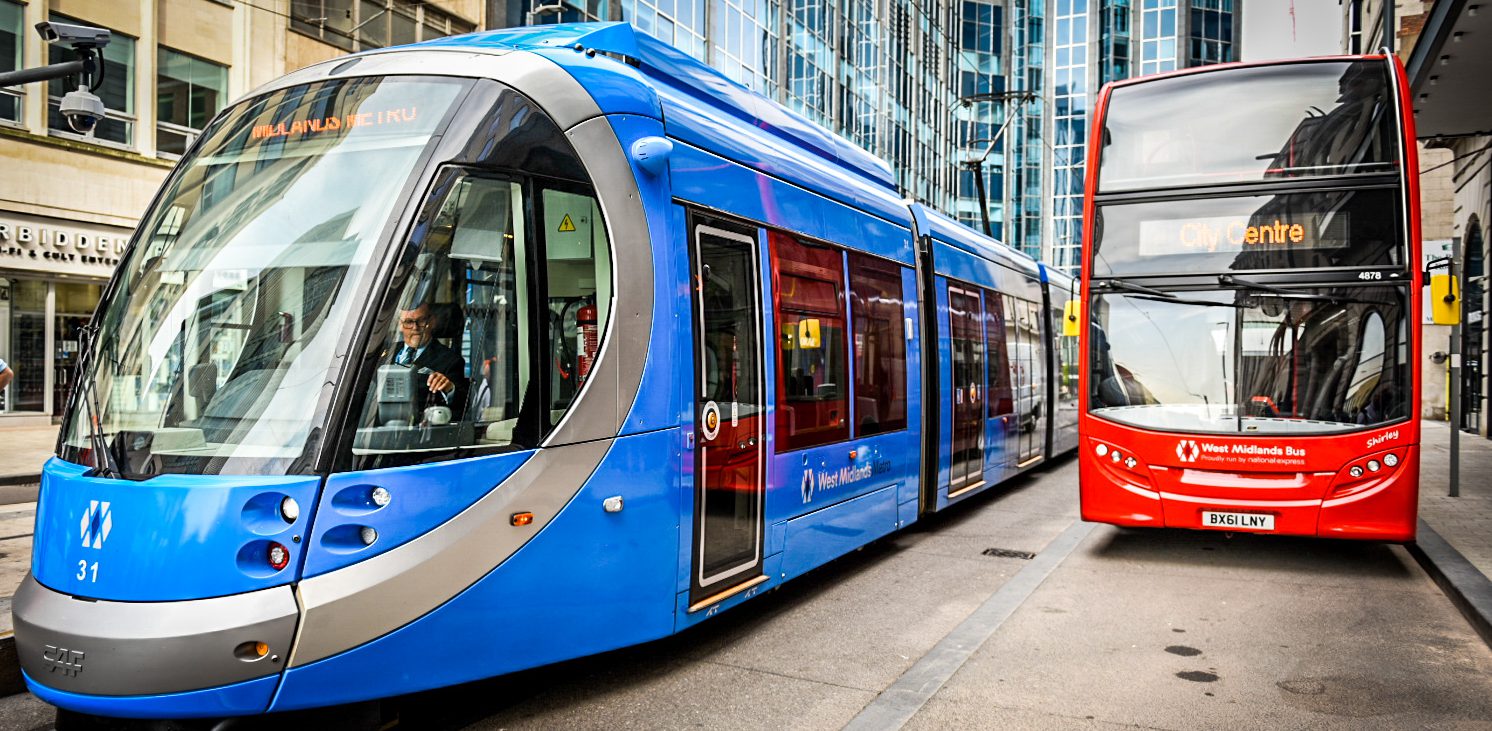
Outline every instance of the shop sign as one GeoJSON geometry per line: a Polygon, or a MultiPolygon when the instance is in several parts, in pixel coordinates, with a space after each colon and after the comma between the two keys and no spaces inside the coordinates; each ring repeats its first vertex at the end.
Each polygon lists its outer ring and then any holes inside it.
{"type": "Polygon", "coordinates": [[[132,232],[127,229],[0,211],[0,269],[7,269],[108,278],[122,256],[132,232]]]}

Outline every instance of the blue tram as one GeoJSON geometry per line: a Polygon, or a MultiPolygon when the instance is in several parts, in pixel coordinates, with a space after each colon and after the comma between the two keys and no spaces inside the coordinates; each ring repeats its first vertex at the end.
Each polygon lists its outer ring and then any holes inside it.
{"type": "Polygon", "coordinates": [[[123,717],[229,717],[354,702],[472,680],[651,640],[675,633],[1076,446],[1076,343],[1056,326],[1072,280],[899,195],[888,165],[673,49],[619,24],[579,24],[487,32],[339,59],[289,74],[219,114],[162,187],[100,304],[90,355],[40,492],[32,570],[14,599],[15,639],[31,691],[74,712],[123,717]]]}

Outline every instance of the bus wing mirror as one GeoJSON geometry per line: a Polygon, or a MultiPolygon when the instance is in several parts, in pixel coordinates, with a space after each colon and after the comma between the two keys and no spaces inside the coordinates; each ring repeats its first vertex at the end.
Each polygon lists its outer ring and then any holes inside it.
{"type": "Polygon", "coordinates": [[[1451,274],[1436,274],[1431,276],[1431,303],[1433,323],[1439,325],[1458,325],[1460,320],[1459,294],[1456,280],[1451,274]]]}
{"type": "Polygon", "coordinates": [[[1079,334],[1079,324],[1080,300],[1070,300],[1065,303],[1064,310],[1062,328],[1062,337],[1077,337],[1079,334]]]}

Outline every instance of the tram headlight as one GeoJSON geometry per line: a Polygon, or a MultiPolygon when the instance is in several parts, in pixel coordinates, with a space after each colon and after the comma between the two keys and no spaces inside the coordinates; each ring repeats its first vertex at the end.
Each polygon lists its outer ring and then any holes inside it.
{"type": "Polygon", "coordinates": [[[1357,465],[1353,465],[1349,470],[1349,475],[1353,478],[1359,478],[1365,473],[1362,467],[1357,465]]]}
{"type": "Polygon", "coordinates": [[[371,545],[377,540],[378,536],[376,529],[370,526],[363,526],[360,531],[360,537],[365,545],[371,545]]]}
{"type": "Polygon", "coordinates": [[[271,567],[277,571],[284,569],[288,564],[290,556],[288,549],[282,544],[271,542],[267,551],[267,559],[271,567]]]}
{"type": "Polygon", "coordinates": [[[1396,454],[1390,453],[1383,456],[1383,463],[1390,468],[1398,466],[1399,458],[1396,454]]]}
{"type": "Polygon", "coordinates": [[[300,511],[297,501],[294,498],[287,496],[280,502],[280,512],[283,519],[288,523],[294,524],[299,517],[300,511]]]}
{"type": "Polygon", "coordinates": [[[381,508],[388,505],[391,501],[391,494],[385,487],[374,487],[370,494],[370,500],[376,506],[381,508]]]}
{"type": "Polygon", "coordinates": [[[1103,457],[1107,455],[1109,451],[1109,447],[1107,445],[1099,443],[1101,444],[1096,445],[1095,450],[1096,456],[1103,457]]]}
{"type": "Polygon", "coordinates": [[[1380,463],[1376,460],[1369,460],[1367,463],[1367,469],[1371,472],[1378,472],[1381,468],[1380,463]]]}

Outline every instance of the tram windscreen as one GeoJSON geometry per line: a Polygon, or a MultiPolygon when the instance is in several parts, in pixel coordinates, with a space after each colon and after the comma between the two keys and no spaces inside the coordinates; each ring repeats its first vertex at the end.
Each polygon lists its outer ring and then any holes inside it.
{"type": "Polygon", "coordinates": [[[129,478],[161,473],[271,474],[301,471],[331,372],[337,344],[361,305],[352,294],[376,266],[375,253],[417,163],[468,82],[451,79],[391,77],[342,79],[292,87],[247,100],[220,117],[181,164],[141,226],[139,236],[120,268],[114,294],[102,305],[93,371],[82,376],[96,387],[78,392],[69,415],[63,458],[90,463],[89,410],[94,410],[117,464],[129,478]]]}
{"type": "Polygon", "coordinates": [[[1118,87],[1111,94],[1103,122],[1098,185],[1099,193],[1158,188],[1339,175],[1397,172],[1401,142],[1397,131],[1387,62],[1380,60],[1318,61],[1235,69],[1222,73],[1186,74],[1118,87]]]}
{"type": "Polygon", "coordinates": [[[1187,432],[1297,435],[1355,430],[1407,418],[1411,401],[1410,336],[1403,288],[1383,286],[1330,286],[1293,290],[1288,294],[1239,289],[1176,293],[1172,295],[1116,294],[1093,297],[1089,345],[1090,413],[1141,428],[1187,432]]]}

